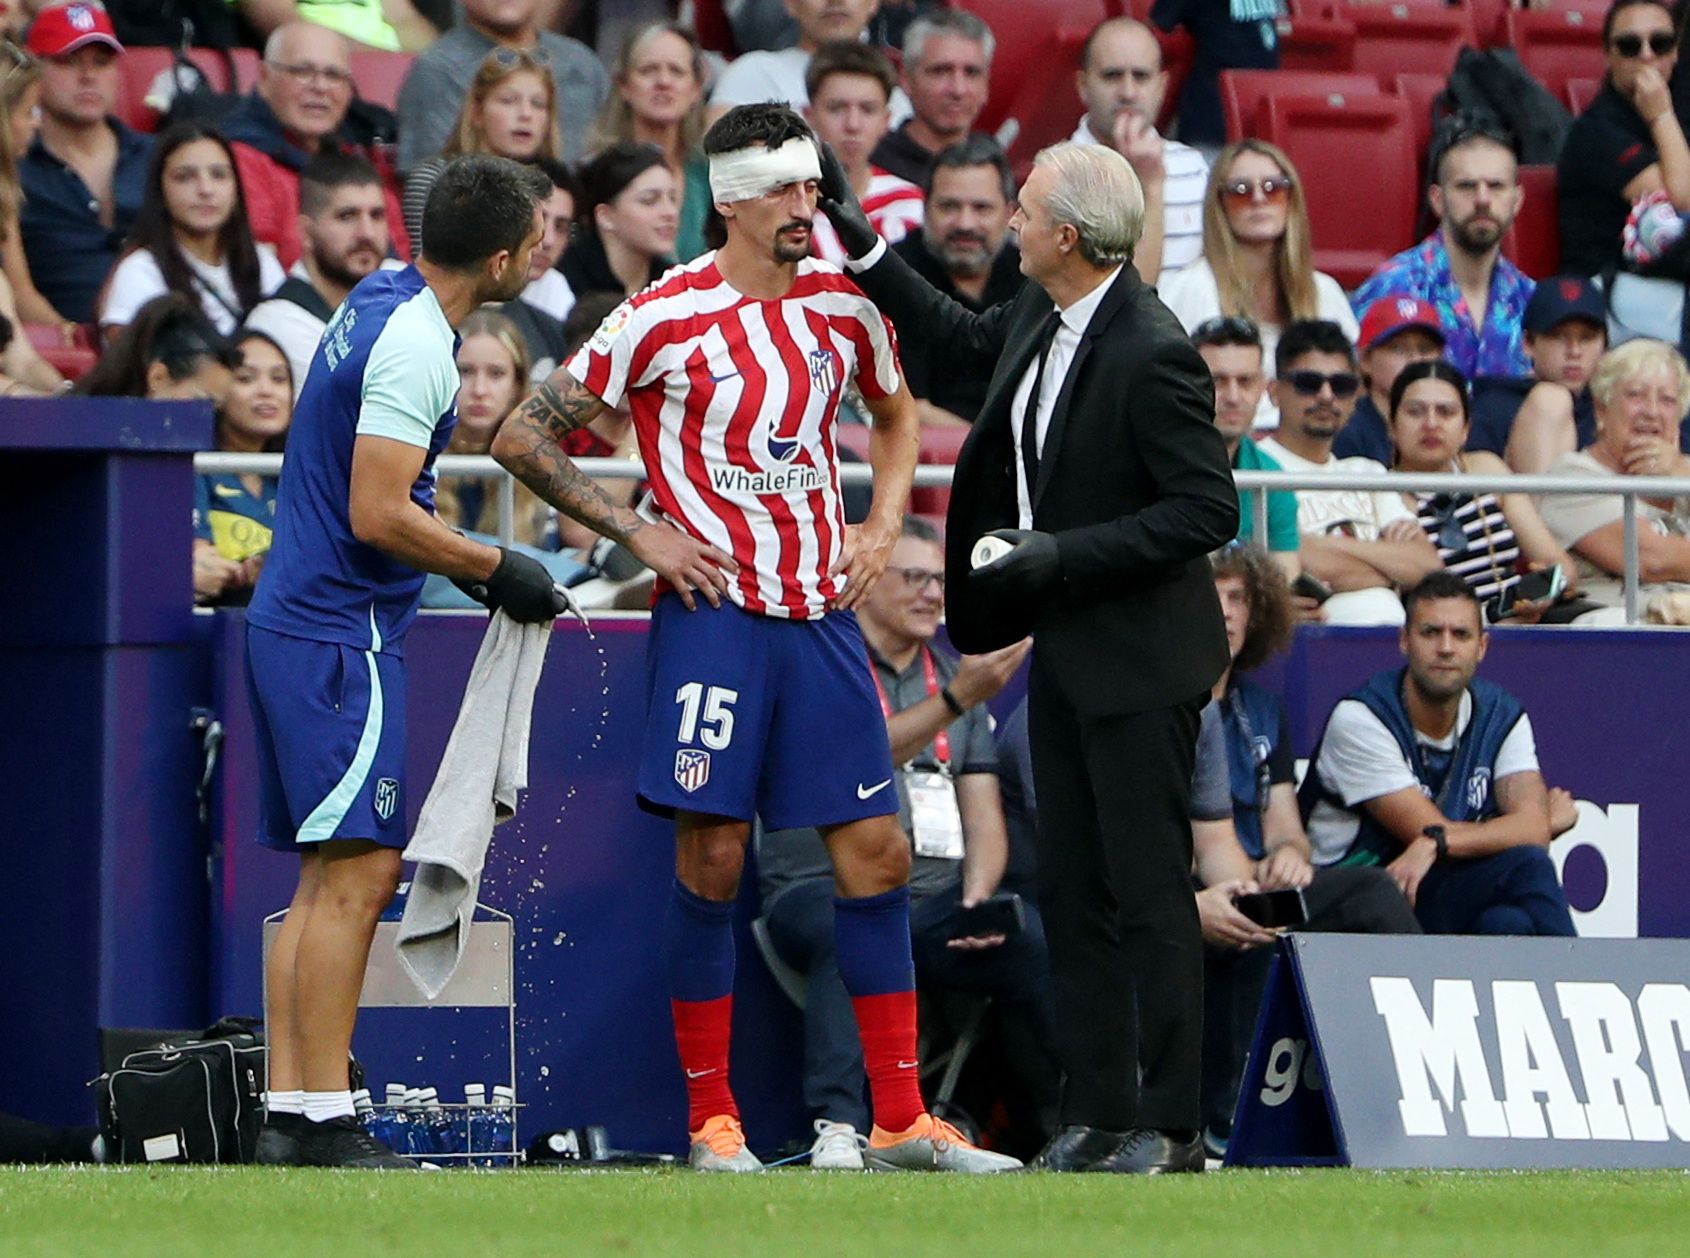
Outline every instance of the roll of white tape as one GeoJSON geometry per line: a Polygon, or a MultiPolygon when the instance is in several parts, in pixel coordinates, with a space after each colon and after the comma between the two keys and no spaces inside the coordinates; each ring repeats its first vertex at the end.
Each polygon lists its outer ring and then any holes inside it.
{"type": "Polygon", "coordinates": [[[1009,553],[1013,548],[1013,544],[999,537],[988,535],[980,538],[975,544],[971,553],[971,567],[977,569],[996,561],[1009,553]]]}

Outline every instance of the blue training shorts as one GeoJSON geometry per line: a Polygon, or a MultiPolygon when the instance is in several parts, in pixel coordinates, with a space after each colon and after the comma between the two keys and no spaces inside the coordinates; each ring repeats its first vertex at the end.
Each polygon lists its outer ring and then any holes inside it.
{"type": "Polygon", "coordinates": [[[260,801],[259,843],[278,850],[298,851],[301,845],[329,840],[364,840],[400,849],[406,845],[403,775],[405,716],[405,676],[402,658],[279,634],[248,624],[247,638],[249,702],[254,718],[260,801]]]}
{"type": "Polygon", "coordinates": [[[657,599],[648,644],[648,710],[638,782],[640,805],[665,816],[679,809],[748,821],[757,815],[769,829],[835,825],[898,811],[885,722],[856,616],[838,611],[816,620],[793,621],[749,613],[727,602],[715,610],[701,599],[691,613],[672,592],[657,599]]]}

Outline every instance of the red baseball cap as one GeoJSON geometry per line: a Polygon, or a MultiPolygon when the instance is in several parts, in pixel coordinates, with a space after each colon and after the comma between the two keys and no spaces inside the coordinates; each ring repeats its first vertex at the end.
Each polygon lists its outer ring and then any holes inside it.
{"type": "Polygon", "coordinates": [[[103,44],[121,55],[125,50],[117,38],[109,15],[101,5],[77,0],[71,3],[56,5],[39,12],[30,27],[26,42],[27,50],[38,57],[52,58],[62,57],[90,44],[103,44]]]}
{"type": "Polygon", "coordinates": [[[1362,349],[1371,348],[1412,327],[1418,327],[1435,335],[1441,344],[1447,340],[1435,309],[1430,303],[1404,294],[1392,294],[1377,299],[1367,308],[1361,321],[1359,343],[1362,349]]]}

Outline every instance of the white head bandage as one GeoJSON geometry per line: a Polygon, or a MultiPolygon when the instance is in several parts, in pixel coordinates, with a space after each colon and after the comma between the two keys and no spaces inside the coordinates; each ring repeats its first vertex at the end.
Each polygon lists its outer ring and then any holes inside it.
{"type": "Polygon", "coordinates": [[[757,144],[727,153],[711,155],[709,159],[709,178],[713,201],[723,203],[752,199],[786,185],[820,178],[819,154],[814,142],[806,138],[792,138],[774,150],[757,144]]]}

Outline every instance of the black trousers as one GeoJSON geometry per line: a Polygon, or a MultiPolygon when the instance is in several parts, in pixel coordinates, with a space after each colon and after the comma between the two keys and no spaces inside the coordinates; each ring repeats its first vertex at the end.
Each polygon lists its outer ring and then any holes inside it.
{"type": "Polygon", "coordinates": [[[1168,708],[1106,717],[1083,717],[1038,663],[1036,654],[1030,682],[1029,722],[1038,824],[1039,896],[1046,929],[1056,1010],[1058,1055],[1065,1074],[1060,1122],[1118,1130],[1140,1127],[1195,1131],[1199,1125],[1203,947],[1189,873],[1193,857],[1188,800],[1203,696],[1168,708]]]}

